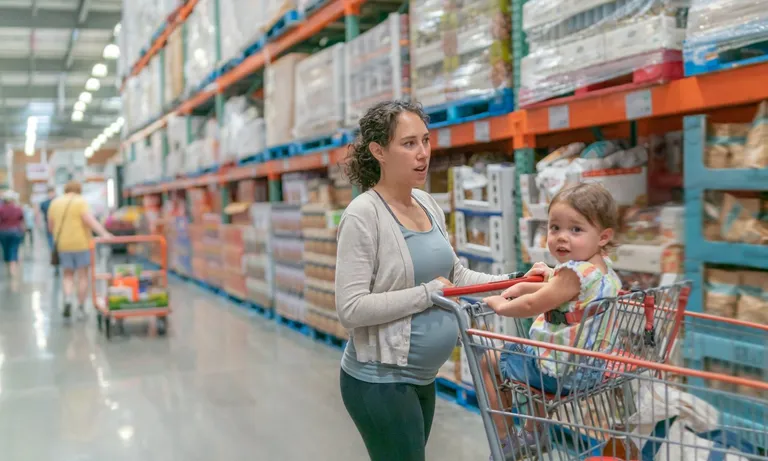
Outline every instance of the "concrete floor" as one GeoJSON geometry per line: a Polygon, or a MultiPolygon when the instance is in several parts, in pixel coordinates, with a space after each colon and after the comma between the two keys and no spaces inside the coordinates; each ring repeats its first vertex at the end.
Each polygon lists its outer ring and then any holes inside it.
{"type": "MultiPolygon", "coordinates": [[[[97,332],[93,312],[84,320],[64,322],[60,315],[59,282],[47,264],[47,250],[26,251],[22,281],[12,285],[4,268],[0,269],[0,458],[4,461],[139,461],[324,460],[335,461],[367,459],[364,446],[340,399],[338,384],[340,352],[320,344],[185,283],[173,280],[171,297],[174,308],[168,338],[155,337],[140,319],[128,323],[128,337],[107,341],[97,332]]],[[[479,416],[439,398],[434,427],[428,447],[428,460],[487,460],[488,450],[479,416]]]]}

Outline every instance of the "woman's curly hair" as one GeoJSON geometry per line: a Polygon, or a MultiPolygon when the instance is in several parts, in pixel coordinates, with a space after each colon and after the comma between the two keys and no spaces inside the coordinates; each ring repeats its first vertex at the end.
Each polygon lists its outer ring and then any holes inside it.
{"type": "Polygon", "coordinates": [[[346,174],[351,182],[359,187],[364,191],[373,187],[380,179],[381,172],[379,162],[372,154],[369,148],[369,143],[376,142],[384,148],[390,143],[397,127],[397,118],[401,113],[410,112],[419,116],[426,126],[429,120],[419,103],[398,100],[377,103],[369,109],[359,122],[360,133],[356,139],[348,148],[348,153],[345,163],[346,174]]]}

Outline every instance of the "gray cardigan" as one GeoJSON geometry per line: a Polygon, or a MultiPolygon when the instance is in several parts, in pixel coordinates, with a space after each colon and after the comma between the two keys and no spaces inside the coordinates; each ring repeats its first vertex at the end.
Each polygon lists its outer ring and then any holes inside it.
{"type": "MultiPolygon", "coordinates": [[[[367,191],[354,199],[343,213],[337,232],[338,245],[335,278],[336,307],[340,322],[349,331],[357,353],[357,359],[362,362],[377,361],[386,364],[406,365],[410,346],[411,316],[432,306],[430,295],[444,287],[437,279],[414,287],[414,268],[408,248],[398,223],[375,192],[367,191]]],[[[455,253],[451,280],[454,285],[461,286],[483,283],[508,278],[475,272],[462,266],[455,253]]],[[[429,212],[447,238],[444,212],[433,198],[426,192],[414,188],[413,195],[429,212]]]]}

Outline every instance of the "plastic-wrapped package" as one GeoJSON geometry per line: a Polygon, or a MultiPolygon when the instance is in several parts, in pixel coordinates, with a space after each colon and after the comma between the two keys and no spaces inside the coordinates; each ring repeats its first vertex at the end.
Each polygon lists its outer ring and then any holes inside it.
{"type": "Polygon", "coordinates": [[[328,134],[343,126],[345,121],[344,114],[345,103],[344,96],[344,44],[340,43],[327,48],[304,59],[296,65],[295,74],[295,86],[294,109],[295,121],[294,138],[302,138],[328,134]]]}
{"type": "Polygon", "coordinates": [[[519,105],[524,106],[622,77],[638,83],[678,78],[682,76],[682,47],[685,36],[684,9],[678,0],[615,0],[608,2],[575,2],[565,0],[531,0],[523,6],[523,26],[530,51],[521,61],[521,85],[518,95],[519,105]]]}
{"type": "Polygon", "coordinates": [[[225,162],[240,159],[263,151],[265,147],[265,128],[264,120],[260,116],[261,111],[255,106],[251,104],[245,96],[231,98],[225,105],[224,115],[225,119],[221,134],[221,160],[225,162]]]}
{"type": "Polygon", "coordinates": [[[165,50],[165,79],[166,83],[164,95],[164,105],[167,105],[182,97],[184,90],[184,48],[181,27],[172,33],[169,38],[165,50]]]}
{"type": "Polygon", "coordinates": [[[278,59],[266,67],[264,73],[265,82],[264,87],[266,131],[267,147],[288,143],[293,140],[295,83],[294,75],[298,63],[308,55],[300,53],[290,53],[278,59]]]}
{"type": "Polygon", "coordinates": [[[737,44],[741,46],[766,40],[768,33],[768,10],[764,1],[760,0],[691,0],[688,16],[686,47],[710,44],[718,44],[722,46],[737,44]]]}
{"type": "Polygon", "coordinates": [[[216,65],[216,25],[214,7],[214,0],[200,0],[186,22],[187,31],[186,44],[186,60],[184,68],[186,79],[186,91],[190,92],[197,88],[202,82],[209,75],[216,65]]]}
{"type": "Polygon", "coordinates": [[[404,94],[410,94],[410,76],[408,70],[409,58],[408,47],[404,44],[408,39],[408,16],[392,12],[387,20],[347,43],[345,47],[346,65],[349,72],[345,72],[346,126],[355,125],[368,108],[378,102],[402,98],[404,94]]]}
{"type": "Polygon", "coordinates": [[[260,29],[265,19],[265,15],[263,7],[264,0],[228,0],[219,2],[221,29],[222,62],[226,62],[239,55],[243,50],[257,39],[262,33],[260,29]]]}
{"type": "Polygon", "coordinates": [[[491,95],[503,89],[512,87],[511,31],[510,0],[419,0],[412,3],[410,19],[412,84],[414,97],[427,106],[474,97],[491,95]]]}

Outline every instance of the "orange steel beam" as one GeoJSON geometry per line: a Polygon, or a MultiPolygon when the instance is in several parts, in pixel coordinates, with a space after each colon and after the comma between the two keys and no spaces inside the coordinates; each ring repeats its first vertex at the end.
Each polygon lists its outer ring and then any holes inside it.
{"type": "Polygon", "coordinates": [[[364,0],[332,0],[318,10],[295,28],[287,32],[275,41],[269,43],[260,51],[250,56],[237,66],[217,79],[210,89],[202,91],[180,105],[178,109],[179,113],[188,114],[195,108],[204,103],[218,92],[223,92],[230,86],[262,68],[275,58],[293,46],[312,37],[330,24],[343,17],[346,9],[361,4],[364,0]]]}
{"type": "Polygon", "coordinates": [[[146,54],[137,61],[132,68],[131,72],[131,76],[136,76],[147,66],[149,62],[161,49],[165,47],[167,40],[174,31],[185,22],[198,2],[198,0],[189,0],[180,6],[173,12],[169,15],[168,24],[164,30],[152,44],[146,54]]]}
{"type": "MultiPolygon", "coordinates": [[[[527,136],[553,132],[600,126],[628,121],[626,110],[626,96],[632,93],[645,90],[650,92],[652,111],[649,118],[705,112],[710,109],[754,103],[768,98],[768,86],[764,76],[768,74],[768,62],[714,73],[690,77],[655,86],[627,89],[598,91],[593,96],[564,98],[548,102],[522,110],[525,121],[521,136],[527,136]],[[568,105],[569,119],[568,127],[561,130],[551,130],[549,126],[549,111],[551,107],[568,105]]],[[[518,147],[534,147],[529,144],[534,141],[529,137],[521,142],[517,142],[518,147]]]]}

